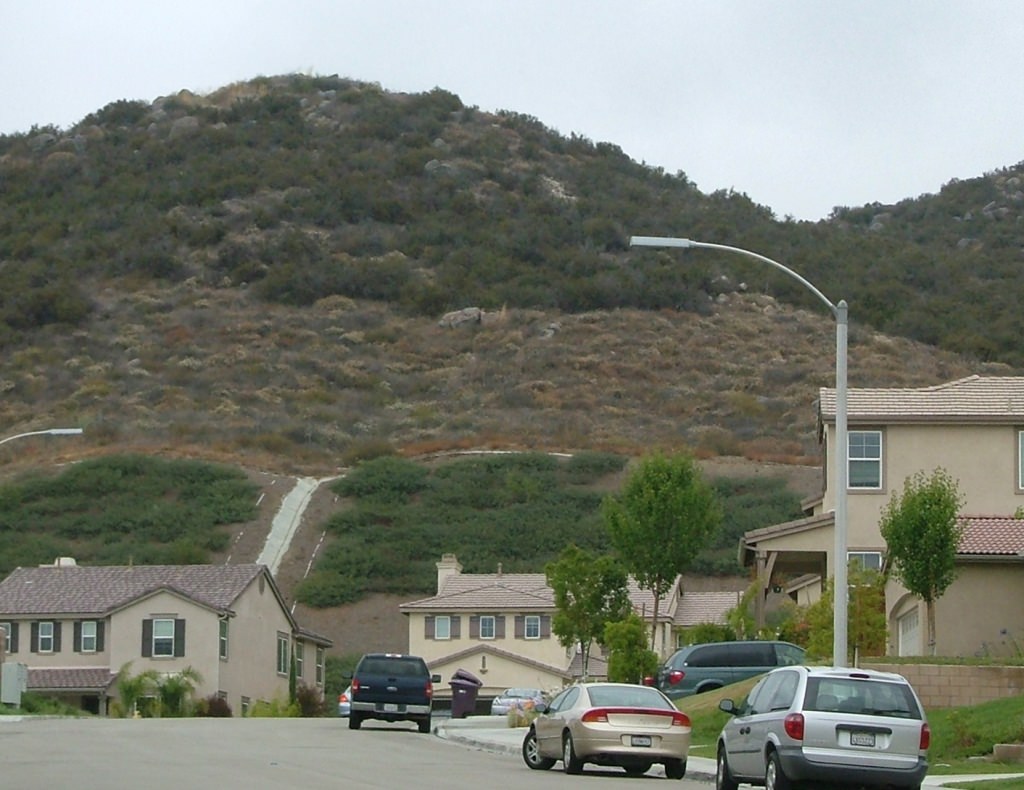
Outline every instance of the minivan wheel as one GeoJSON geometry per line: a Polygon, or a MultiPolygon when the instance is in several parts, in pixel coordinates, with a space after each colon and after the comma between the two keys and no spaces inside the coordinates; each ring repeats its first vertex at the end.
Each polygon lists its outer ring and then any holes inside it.
{"type": "Polygon", "coordinates": [[[778,753],[773,751],[770,755],[766,767],[765,790],[796,790],[795,783],[790,780],[783,771],[778,753]]]}
{"type": "Polygon", "coordinates": [[[724,745],[719,746],[717,757],[716,782],[716,790],[738,790],[738,783],[733,777],[729,768],[727,757],[724,745]]]}

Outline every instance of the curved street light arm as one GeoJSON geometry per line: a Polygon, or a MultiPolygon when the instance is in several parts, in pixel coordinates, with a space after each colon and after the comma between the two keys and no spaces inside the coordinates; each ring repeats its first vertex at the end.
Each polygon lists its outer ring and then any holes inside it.
{"type": "Polygon", "coordinates": [[[54,428],[44,430],[34,431],[17,434],[0,440],[0,445],[17,439],[31,436],[44,435],[79,435],[83,433],[83,429],[79,428],[54,428]]]}
{"type": "Polygon", "coordinates": [[[776,261],[752,251],[732,246],[673,237],[632,236],[630,246],[715,249],[742,255],[770,265],[801,283],[829,308],[836,321],[836,402],[834,480],[835,487],[833,569],[834,586],[833,627],[833,662],[837,667],[848,663],[848,575],[847,562],[848,528],[847,490],[848,484],[847,371],[848,306],[844,299],[835,305],[815,286],[793,270],[776,261]]]}

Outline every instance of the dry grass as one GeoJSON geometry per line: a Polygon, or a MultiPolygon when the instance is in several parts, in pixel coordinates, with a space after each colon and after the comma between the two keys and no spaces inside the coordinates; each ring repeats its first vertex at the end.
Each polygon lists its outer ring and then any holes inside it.
{"type": "MultiPolygon", "coordinates": [[[[86,427],[87,437],[78,447],[164,445],[231,457],[242,465],[267,464],[282,472],[322,474],[358,457],[361,448],[389,448],[408,454],[477,447],[564,450],[597,449],[638,454],[654,448],[687,450],[705,458],[734,454],[763,462],[818,463],[814,404],[820,387],[834,382],[834,330],[829,316],[777,306],[762,296],[732,296],[707,315],[625,310],[579,314],[506,309],[481,324],[452,329],[394,313],[387,305],[331,297],[305,309],[266,305],[236,291],[208,289],[189,283],[162,290],[121,291],[97,286],[98,309],[88,325],[73,333],[50,327],[0,358],[0,418],[9,434],[61,422],[86,427]]],[[[984,370],[951,354],[863,330],[851,332],[850,386],[928,386],[984,370]]]]}

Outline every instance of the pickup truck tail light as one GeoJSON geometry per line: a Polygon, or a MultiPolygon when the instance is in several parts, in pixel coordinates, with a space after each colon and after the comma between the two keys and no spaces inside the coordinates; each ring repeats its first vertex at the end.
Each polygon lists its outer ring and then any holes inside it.
{"type": "Polygon", "coordinates": [[[432,699],[433,692],[433,688],[432,681],[428,680],[425,687],[425,692],[428,699],[432,699]]]}
{"type": "Polygon", "coordinates": [[[921,728],[919,744],[919,750],[925,751],[930,747],[930,728],[927,723],[923,723],[921,728]]]}
{"type": "Polygon", "coordinates": [[[358,678],[353,677],[351,684],[351,689],[353,697],[357,693],[360,687],[360,683],[358,678]]]}

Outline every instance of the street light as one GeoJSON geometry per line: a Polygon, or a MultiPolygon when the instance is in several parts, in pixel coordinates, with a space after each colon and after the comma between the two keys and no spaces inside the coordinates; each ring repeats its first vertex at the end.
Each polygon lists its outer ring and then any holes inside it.
{"type": "Polygon", "coordinates": [[[0,439],[0,445],[16,439],[32,436],[41,435],[79,435],[83,433],[83,429],[79,428],[52,428],[50,429],[27,432],[0,439]]]}
{"type": "Polygon", "coordinates": [[[848,530],[847,507],[848,463],[847,430],[847,355],[848,307],[845,299],[834,304],[815,286],[793,270],[763,255],[738,247],[671,237],[634,236],[630,240],[630,246],[714,249],[734,253],[768,264],[795,279],[808,289],[829,308],[836,321],[836,422],[834,548],[834,619],[833,662],[839,667],[848,662],[847,645],[847,534],[848,530]]]}

